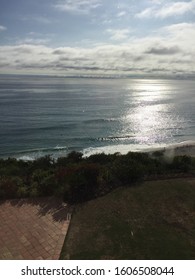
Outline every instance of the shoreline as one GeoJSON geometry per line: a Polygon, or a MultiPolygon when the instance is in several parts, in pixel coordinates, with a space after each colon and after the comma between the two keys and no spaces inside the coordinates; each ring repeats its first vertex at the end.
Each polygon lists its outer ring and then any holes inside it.
{"type": "Polygon", "coordinates": [[[141,149],[139,146],[125,145],[118,145],[108,146],[93,148],[88,148],[83,150],[83,155],[84,157],[88,157],[95,154],[105,153],[106,154],[113,154],[115,153],[126,154],[129,152],[134,152],[147,153],[151,154],[158,151],[163,153],[163,155],[167,158],[172,158],[175,156],[181,156],[185,155],[193,157],[195,157],[195,141],[189,140],[188,141],[184,141],[179,143],[155,146],[151,147],[144,145],[143,145],[141,149]]]}
{"type": "MultiPolygon", "coordinates": [[[[117,153],[124,155],[130,152],[148,153],[148,154],[152,156],[154,152],[161,152],[163,157],[167,159],[171,159],[175,156],[182,156],[187,155],[185,156],[195,157],[195,141],[189,140],[191,141],[187,141],[181,142],[179,143],[155,146],[137,145],[115,145],[99,147],[94,147],[84,148],[83,150],[77,151],[75,152],[80,152],[83,154],[83,158],[87,158],[91,156],[92,155],[99,154],[103,153],[107,155],[117,153]]],[[[68,153],[62,154],[64,153],[42,153],[38,152],[37,154],[29,154],[23,155],[19,153],[12,156],[8,156],[0,157],[0,159],[4,159],[5,160],[9,158],[13,158],[17,160],[28,161],[33,161],[46,156],[50,156],[52,159],[56,160],[59,158],[65,157],[69,154],[68,153]]],[[[72,152],[71,150],[68,152],[72,152]]]]}

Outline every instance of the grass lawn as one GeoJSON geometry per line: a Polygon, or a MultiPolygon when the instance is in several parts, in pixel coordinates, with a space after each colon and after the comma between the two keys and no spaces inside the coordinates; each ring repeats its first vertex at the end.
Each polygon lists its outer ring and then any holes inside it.
{"type": "Polygon", "coordinates": [[[195,179],[178,179],[146,182],[140,185],[134,187],[124,188],[120,188],[105,196],[76,206],[67,237],[64,244],[61,255],[61,259],[149,259],[195,259],[195,179]]]}

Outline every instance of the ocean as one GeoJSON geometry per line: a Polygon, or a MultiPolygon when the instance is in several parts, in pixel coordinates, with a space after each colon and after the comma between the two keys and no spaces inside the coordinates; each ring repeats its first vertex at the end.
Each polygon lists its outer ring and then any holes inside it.
{"type": "Polygon", "coordinates": [[[195,140],[195,81],[190,80],[146,79],[126,79],[82,78],[71,78],[43,76],[0,75],[0,158],[14,157],[19,159],[30,160],[46,155],[50,155],[54,158],[61,157],[74,150],[80,151],[86,156],[99,152],[112,153],[116,152],[125,153],[129,151],[143,151],[147,149],[163,147],[173,144],[195,140]]]}

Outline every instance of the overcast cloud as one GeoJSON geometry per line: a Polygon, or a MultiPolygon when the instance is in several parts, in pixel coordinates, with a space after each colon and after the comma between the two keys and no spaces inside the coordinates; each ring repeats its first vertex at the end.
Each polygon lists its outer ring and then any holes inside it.
{"type": "Polygon", "coordinates": [[[1,17],[0,34],[1,38],[0,49],[0,73],[26,73],[70,75],[141,75],[166,76],[181,75],[190,76],[195,74],[195,12],[195,1],[174,1],[152,0],[131,1],[125,0],[118,1],[82,0],[67,0],[45,1],[32,0],[26,1],[18,0],[17,6],[13,0],[8,0],[1,10],[1,17]],[[19,2],[24,6],[20,10],[19,2]],[[15,16],[10,11],[15,9],[15,16]]]}

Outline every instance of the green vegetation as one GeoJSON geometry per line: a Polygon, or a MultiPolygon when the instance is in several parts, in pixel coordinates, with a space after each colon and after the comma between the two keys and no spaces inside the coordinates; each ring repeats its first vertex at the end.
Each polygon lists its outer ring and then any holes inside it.
{"type": "Polygon", "coordinates": [[[10,158],[8,159],[0,159],[0,199],[45,196],[50,196],[54,195],[63,196],[64,201],[73,204],[87,201],[106,194],[112,190],[123,185],[131,186],[146,179],[152,179],[161,176],[165,177],[185,173],[194,172],[195,167],[195,163],[192,158],[185,156],[175,157],[171,163],[165,161],[162,153],[153,153],[151,157],[146,153],[136,153],[130,152],[124,156],[118,153],[111,155],[99,154],[93,155],[84,159],[82,153],[78,152],[72,152],[66,157],[54,161],[49,155],[31,162],[27,162],[10,158]]]}
{"type": "Polygon", "coordinates": [[[195,159],[187,156],[178,156],[167,162],[162,152],[155,152],[151,155],[146,153],[129,153],[125,155],[115,154],[111,155],[99,154],[84,158],[82,154],[77,152],[72,152],[66,157],[60,158],[55,161],[49,156],[43,157],[31,162],[27,162],[10,158],[6,159],[0,159],[0,199],[46,196],[58,196],[63,197],[64,201],[71,204],[75,204],[75,210],[68,235],[61,254],[61,259],[195,259],[195,220],[194,216],[195,208],[195,201],[194,176],[188,176],[195,174],[195,159]],[[173,180],[166,180],[169,178],[178,178],[173,180]],[[164,180],[158,181],[159,178],[164,180]]]}
{"type": "Polygon", "coordinates": [[[69,230],[61,255],[61,259],[123,259],[121,260],[130,259],[195,259],[195,187],[195,179],[181,179],[176,179],[156,181],[148,181],[132,188],[122,187],[102,197],[77,205],[74,212],[69,230]]]}

